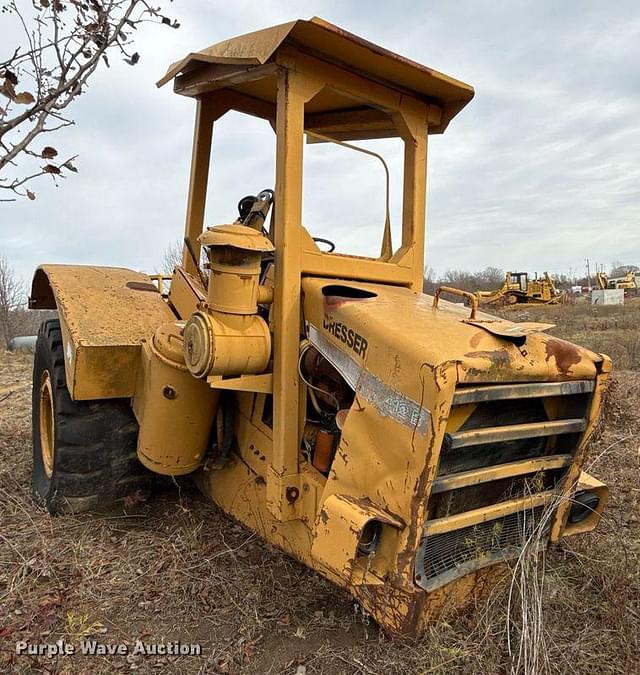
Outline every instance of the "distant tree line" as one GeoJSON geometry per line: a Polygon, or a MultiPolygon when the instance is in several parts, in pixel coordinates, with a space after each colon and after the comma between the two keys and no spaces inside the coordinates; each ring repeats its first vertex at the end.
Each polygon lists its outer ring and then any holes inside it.
{"type": "Polygon", "coordinates": [[[0,349],[5,348],[13,337],[24,335],[32,335],[36,333],[41,322],[55,314],[50,311],[30,311],[27,306],[27,292],[24,282],[18,277],[6,258],[0,256],[0,349]]]}
{"type": "MultiPolygon", "coordinates": [[[[438,276],[432,268],[425,269],[423,288],[425,293],[432,294],[438,286],[443,285],[452,286],[459,289],[474,292],[481,290],[494,290],[499,288],[505,280],[506,270],[490,266],[475,272],[459,269],[450,269],[438,276]]],[[[595,282],[595,271],[588,280],[586,274],[581,277],[550,273],[557,288],[561,290],[570,290],[572,286],[593,286],[595,282]]],[[[615,261],[610,267],[609,278],[623,277],[630,271],[638,271],[640,267],[633,265],[626,265],[615,261]]],[[[535,278],[536,272],[530,269],[526,270],[513,269],[509,271],[528,271],[530,280],[535,278]]],[[[537,270],[538,276],[543,276],[545,270],[537,270]]]]}
{"type": "Polygon", "coordinates": [[[13,201],[17,198],[37,199],[31,184],[38,178],[48,176],[56,183],[78,171],[75,154],[65,153],[53,146],[57,131],[75,124],[71,111],[76,100],[86,92],[96,70],[110,65],[110,59],[115,55],[133,67],[140,61],[140,54],[134,50],[134,37],[139,27],[150,22],[178,29],[179,22],[162,14],[161,8],[142,0],[10,0],[0,5],[0,11],[7,38],[0,46],[0,202],[13,201]]]}

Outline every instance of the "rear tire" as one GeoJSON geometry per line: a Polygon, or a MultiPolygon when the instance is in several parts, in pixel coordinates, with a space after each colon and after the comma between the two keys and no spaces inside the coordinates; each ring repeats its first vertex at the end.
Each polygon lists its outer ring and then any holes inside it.
{"type": "Polygon", "coordinates": [[[66,512],[80,512],[108,506],[127,495],[144,500],[148,495],[152,481],[152,474],[141,465],[136,454],[138,427],[128,399],[118,399],[87,401],[72,401],[66,385],[62,337],[58,320],[48,320],[41,325],[36,341],[33,376],[32,411],[33,455],[32,490],[34,499],[54,515],[66,512]]]}

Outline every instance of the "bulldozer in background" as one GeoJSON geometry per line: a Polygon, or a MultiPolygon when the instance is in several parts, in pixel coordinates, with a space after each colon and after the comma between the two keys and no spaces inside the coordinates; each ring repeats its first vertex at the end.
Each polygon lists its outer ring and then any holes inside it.
{"type": "Polygon", "coordinates": [[[432,297],[423,294],[427,144],[430,134],[440,134],[475,94],[471,86],[395,54],[317,18],[295,21],[216,44],[173,64],[158,85],[173,81],[174,91],[195,100],[196,116],[182,265],[177,266],[163,294],[149,276],[124,268],[49,264],[36,269],[31,291],[31,308],[58,309],[59,319],[44,322],[37,338],[33,377],[33,494],[52,514],[93,509],[148,490],[155,475],[192,475],[200,489],[227,514],[351,593],[386,631],[418,635],[434,617],[466,606],[500,580],[531,537],[541,546],[596,527],[607,499],[607,487],[582,471],[589,438],[594,431],[611,366],[610,359],[541,332],[544,326],[509,322],[478,312],[476,296],[441,286],[432,297]],[[371,258],[327,251],[332,247],[301,224],[304,136],[341,142],[396,137],[404,144],[402,239],[394,247],[388,218],[382,231],[380,257],[371,258]],[[275,188],[241,199],[234,222],[203,228],[214,123],[231,110],[261,118],[275,130],[275,188]],[[471,308],[440,299],[446,293],[468,298],[471,308]]]}
{"type": "Polygon", "coordinates": [[[507,272],[502,286],[498,289],[491,291],[478,291],[476,294],[479,304],[484,305],[531,304],[558,304],[563,302],[565,296],[555,285],[553,280],[547,271],[541,278],[536,277],[531,281],[527,272],[507,272]]]}

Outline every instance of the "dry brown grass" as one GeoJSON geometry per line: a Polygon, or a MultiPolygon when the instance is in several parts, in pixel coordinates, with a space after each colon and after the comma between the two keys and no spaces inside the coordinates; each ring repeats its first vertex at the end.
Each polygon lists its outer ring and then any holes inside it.
{"type": "MultiPolygon", "coordinates": [[[[593,472],[608,483],[613,493],[606,519],[594,534],[573,538],[547,553],[543,560],[527,558],[516,572],[511,600],[509,579],[472,611],[433,625],[421,640],[391,640],[363,616],[349,596],[234,523],[183,481],[147,503],[106,513],[50,518],[31,502],[29,486],[30,463],[29,356],[0,352],[0,399],[14,391],[0,406],[0,672],[33,673],[110,673],[134,670],[140,673],[343,673],[350,674],[551,672],[556,673],[634,673],[640,670],[640,553],[639,482],[640,373],[618,372],[606,414],[606,423],[592,450],[593,472]],[[16,640],[53,642],[60,637],[74,644],[84,635],[94,635],[103,643],[167,640],[202,643],[202,657],[175,658],[163,657],[14,657],[16,640]],[[530,651],[518,662],[522,644],[530,651]]],[[[630,329],[630,316],[596,315],[574,308],[554,314],[563,337],[571,337],[590,321],[611,323],[599,333],[630,329]]]]}

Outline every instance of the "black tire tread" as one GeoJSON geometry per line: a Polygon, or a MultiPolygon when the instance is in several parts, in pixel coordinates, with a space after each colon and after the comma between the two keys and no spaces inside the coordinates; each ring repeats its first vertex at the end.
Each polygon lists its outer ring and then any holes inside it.
{"type": "Polygon", "coordinates": [[[90,401],[73,401],[66,386],[63,344],[59,320],[52,319],[42,323],[39,333],[34,364],[34,467],[33,490],[35,499],[46,506],[52,514],[86,511],[109,506],[119,499],[132,494],[143,498],[149,494],[153,475],[137,460],[136,449],[138,427],[128,399],[117,399],[90,401]],[[56,419],[54,467],[51,479],[47,479],[40,462],[39,433],[36,428],[39,373],[45,368],[49,370],[54,389],[54,404],[56,419]]]}

